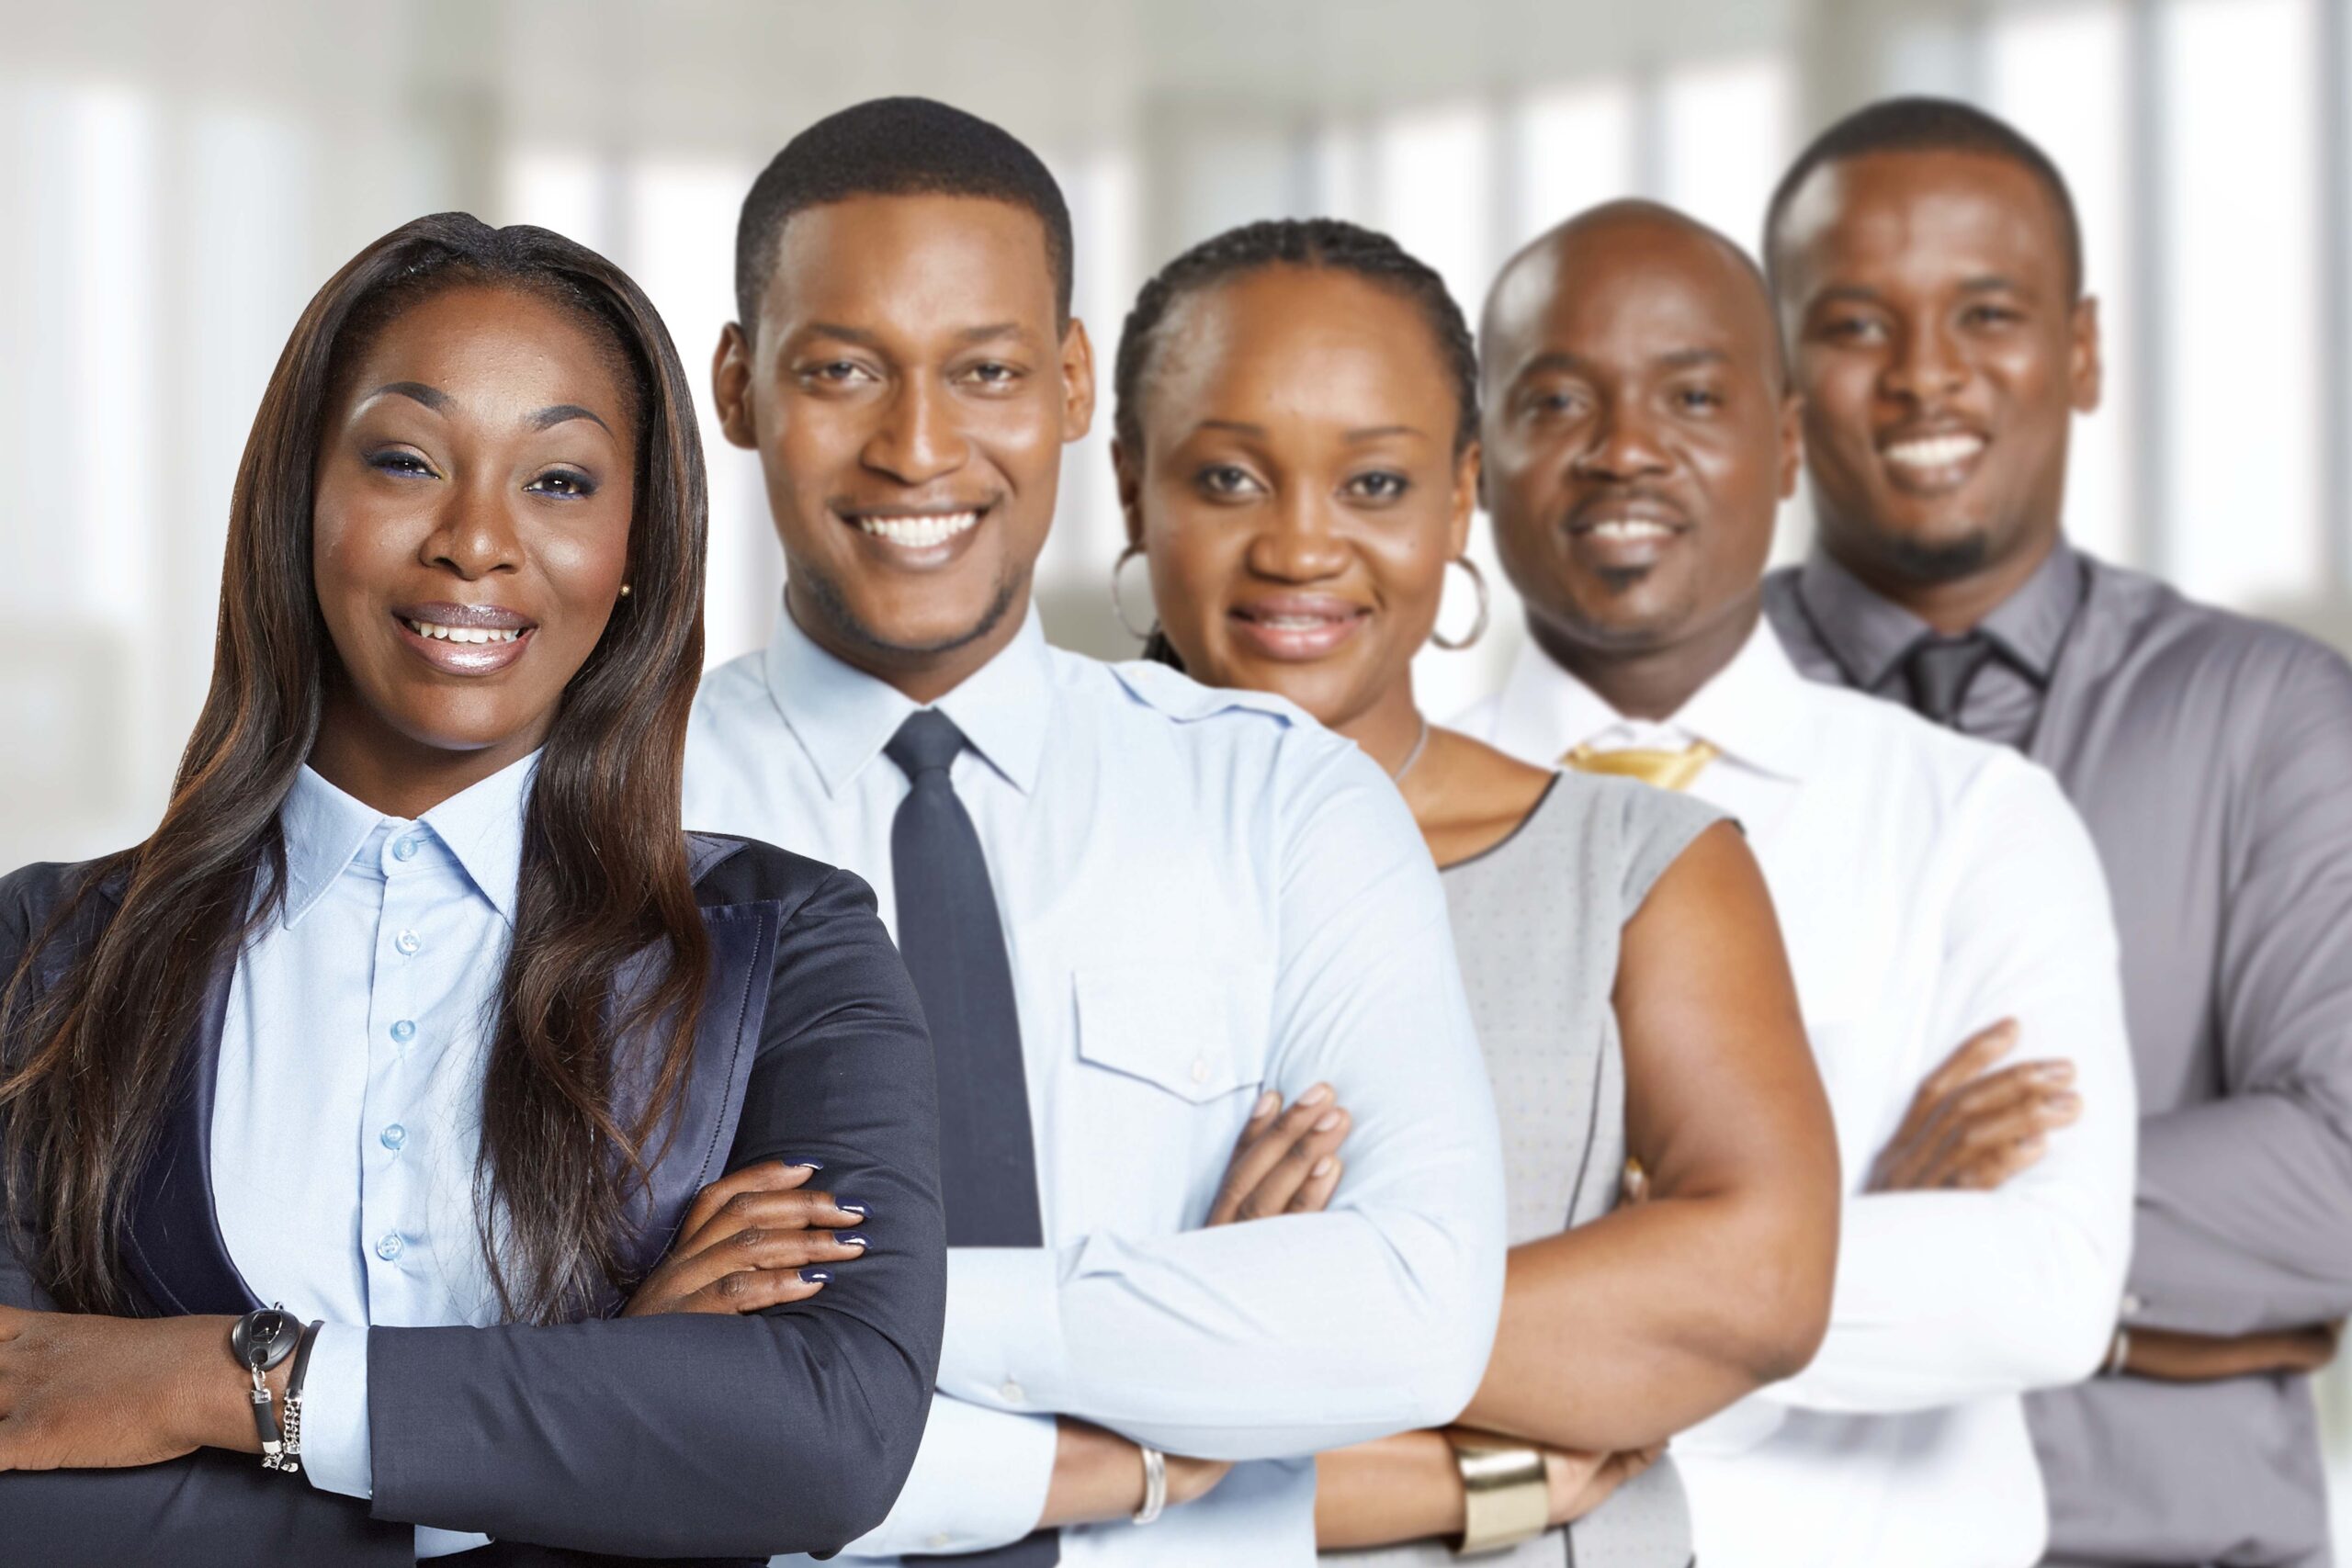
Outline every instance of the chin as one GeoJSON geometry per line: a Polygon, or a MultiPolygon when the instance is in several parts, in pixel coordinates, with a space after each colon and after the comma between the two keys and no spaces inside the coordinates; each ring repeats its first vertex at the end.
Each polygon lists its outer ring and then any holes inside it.
{"type": "Polygon", "coordinates": [[[844,640],[894,660],[943,655],[986,637],[1019,608],[1023,583],[999,580],[992,591],[977,583],[940,582],[930,584],[922,593],[897,592],[865,595],[843,592],[834,580],[819,573],[808,578],[811,605],[844,640]]]}

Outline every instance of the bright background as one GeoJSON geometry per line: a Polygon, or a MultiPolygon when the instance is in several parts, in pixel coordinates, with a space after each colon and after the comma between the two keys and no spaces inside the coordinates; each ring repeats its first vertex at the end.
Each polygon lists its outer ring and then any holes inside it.
{"type": "MultiPolygon", "coordinates": [[[[757,168],[812,117],[877,93],[927,92],[1000,120],[1040,150],[1064,182],[1077,225],[1078,301],[1104,364],[1142,276],[1187,243],[1253,217],[1332,213],[1386,228],[1441,270],[1471,312],[1502,257],[1580,206],[1628,192],[1673,201],[1752,246],[1768,188],[1806,133],[1878,93],[1926,89],[1980,101],[2040,138],[2074,183],[2108,338],[2108,404],[2077,430],[2069,526],[2093,550],[2168,574],[2193,593],[2352,638],[2352,17],[2346,0],[379,0],[365,6],[283,0],[0,0],[0,867],[121,847],[151,828],[206,684],[230,481],[266,377],[307,296],[360,245],[413,214],[449,208],[550,226],[603,250],[639,277],[696,367],[729,315],[736,206],[757,168]]],[[[1108,569],[1121,541],[1106,457],[1108,406],[1072,454],[1039,593],[1056,639],[1111,656],[1133,649],[1109,615],[1108,569]]],[[[781,576],[751,459],[705,428],[714,472],[709,649],[714,662],[764,642],[781,576]]],[[[1496,627],[1474,652],[1423,655],[1425,705],[1442,716],[1484,693],[1518,642],[1516,610],[1482,537],[1496,627]]],[[[2340,1475],[2352,1479],[2352,1376],[2327,1387],[2340,1475]]],[[[1803,547],[1803,502],[1784,520],[1783,553],[1803,547]]]]}

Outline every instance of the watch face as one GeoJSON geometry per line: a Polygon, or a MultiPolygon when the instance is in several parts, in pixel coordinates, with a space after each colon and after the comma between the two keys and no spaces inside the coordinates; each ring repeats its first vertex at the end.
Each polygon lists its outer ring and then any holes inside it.
{"type": "Polygon", "coordinates": [[[280,1308],[274,1307],[249,1314],[238,1320],[232,1331],[232,1351],[241,1364],[253,1371],[266,1371],[278,1364],[292,1349],[299,1337],[299,1328],[293,1316],[280,1308]]]}

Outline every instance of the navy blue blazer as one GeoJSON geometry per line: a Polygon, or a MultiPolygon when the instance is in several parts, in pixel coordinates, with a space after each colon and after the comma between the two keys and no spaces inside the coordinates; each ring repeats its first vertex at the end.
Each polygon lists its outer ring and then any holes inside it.
{"type": "MultiPolygon", "coordinates": [[[[778,1156],[820,1160],[824,1188],[870,1205],[872,1246],[815,1298],[749,1316],[606,1317],[554,1326],[374,1328],[368,1339],[373,1500],[347,1498],[261,1469],[257,1457],[210,1450],[144,1469],[0,1473],[0,1558],[31,1564],[409,1564],[417,1524],[490,1534],[497,1544],[448,1561],[468,1566],[656,1559],[763,1559],[776,1551],[829,1554],[882,1521],[910,1469],[925,1419],[944,1329],[945,1265],[932,1051],[912,987],[859,878],[752,840],[695,834],[688,850],[713,958],[682,1121],[655,1167],[632,1261],[642,1269],[661,1258],[696,1191],[727,1171],[778,1156]]],[[[146,1309],[160,1314],[241,1314],[261,1305],[228,1256],[215,1219],[209,1160],[211,1100],[232,969],[214,977],[159,1147],[136,1183],[123,1257],[146,1309]]],[[[87,866],[40,864],[0,880],[0,978],[14,967],[87,866]]],[[[39,955],[36,982],[51,985],[113,916],[115,888],[102,887],[39,955]]],[[[0,1247],[0,1303],[53,1311],[19,1255],[0,1247]]]]}

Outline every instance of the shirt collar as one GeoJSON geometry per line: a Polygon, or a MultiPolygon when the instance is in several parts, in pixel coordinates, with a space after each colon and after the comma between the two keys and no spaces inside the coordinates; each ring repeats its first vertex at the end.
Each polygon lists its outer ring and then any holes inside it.
{"type": "MultiPolygon", "coordinates": [[[[879,754],[907,716],[922,706],[881,679],[845,662],[817,644],[782,607],[764,660],[768,691],[781,716],[807,751],[829,796],[835,795],[879,754]]],[[[1030,604],[1016,637],[985,666],[933,705],[954,720],[976,751],[1023,795],[1035,789],[1053,703],[1048,656],[1037,610],[1030,604]]]]}
{"type": "MultiPolygon", "coordinates": [[[[1922,619],[1873,592],[1816,546],[1800,570],[1797,587],[1809,620],[1840,666],[1863,690],[1878,689],[1911,647],[1932,630],[1922,619]]],[[[1996,643],[2010,662],[2040,682],[2047,682],[2085,588],[2086,576],[2080,558],[2062,537],[2029,579],[1980,622],[1979,627],[1996,643]]]]}
{"type": "MultiPolygon", "coordinates": [[[[1703,684],[1666,723],[1718,747],[1725,755],[1768,774],[1800,780],[1808,770],[1811,736],[1808,688],[1762,617],[1735,657],[1703,684]]],[[[1509,751],[1559,756],[1616,727],[1636,725],[1530,640],[1521,647],[1499,699],[1498,739],[1509,751]]]]}
{"type": "MultiPolygon", "coordinates": [[[[445,845],[480,891],[512,926],[518,892],[524,812],[540,753],[535,752],[435,806],[415,821],[445,845]]],[[[294,928],[383,827],[396,831],[410,825],[406,819],[385,816],[335,786],[306,764],[301,768],[278,813],[287,853],[287,890],[281,917],[284,926],[294,928]]]]}

